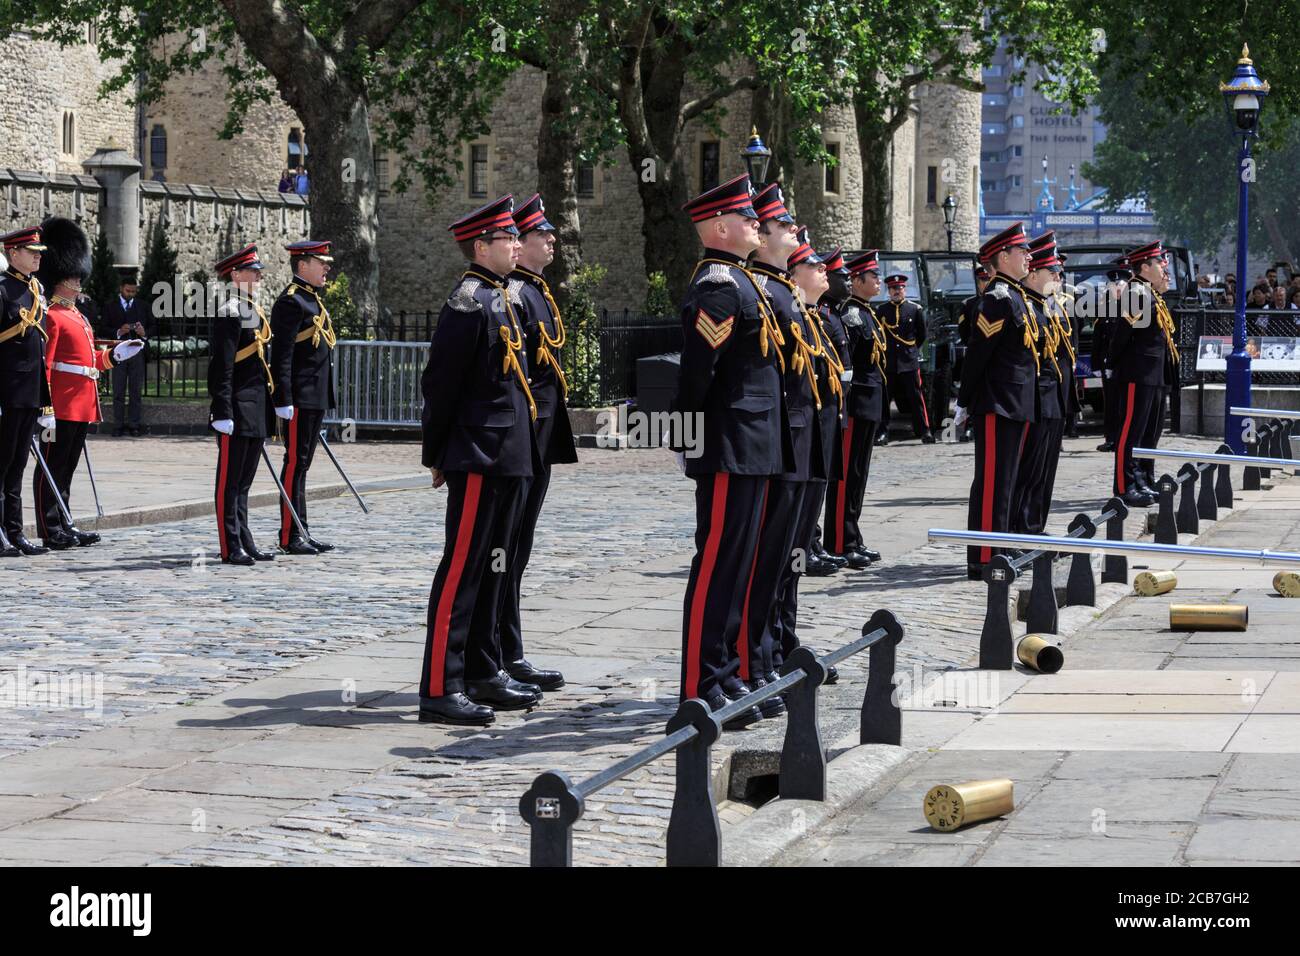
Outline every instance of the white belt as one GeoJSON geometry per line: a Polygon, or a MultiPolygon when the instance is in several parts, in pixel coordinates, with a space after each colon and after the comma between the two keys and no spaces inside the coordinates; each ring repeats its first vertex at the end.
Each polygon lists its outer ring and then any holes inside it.
{"type": "Polygon", "coordinates": [[[97,381],[101,374],[97,368],[56,361],[53,365],[54,370],[61,371],[84,376],[97,381]]]}

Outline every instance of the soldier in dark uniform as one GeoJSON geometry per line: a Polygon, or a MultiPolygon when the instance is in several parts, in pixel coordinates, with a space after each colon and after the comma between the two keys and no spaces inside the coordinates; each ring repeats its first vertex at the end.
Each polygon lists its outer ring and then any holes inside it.
{"type": "Polygon", "coordinates": [[[1066,418],[1076,407],[1072,385],[1074,361],[1068,321],[1054,295],[1061,270],[1053,232],[1049,231],[1031,241],[1027,275],[1021,284],[1023,294],[1033,311],[1034,318],[1043,333],[1039,343],[1037,387],[1039,407],[1037,419],[1029,426],[1021,451],[1010,520],[1010,531],[1028,534],[1043,534],[1049,514],[1066,418]]]}
{"type": "MultiPolygon", "coordinates": [[[[969,498],[968,529],[1007,532],[1011,527],[1012,505],[1021,448],[1029,425],[1037,419],[1038,394],[1037,383],[1041,330],[1019,283],[1027,273],[1028,239],[1019,221],[981,245],[980,259],[995,271],[981,303],[966,355],[958,404],[969,411],[975,434],[975,473],[969,498]]],[[[995,549],[989,546],[968,547],[968,578],[979,580],[995,549]]]]}
{"type": "Polygon", "coordinates": [[[1120,317],[1123,300],[1128,282],[1132,275],[1124,256],[1120,256],[1108,272],[1104,300],[1098,310],[1099,314],[1094,323],[1091,356],[1091,368],[1102,379],[1103,401],[1103,443],[1096,448],[1099,452],[1114,452],[1120,425],[1120,408],[1122,401],[1110,361],[1109,351],[1116,324],[1120,317]]]}
{"type": "Polygon", "coordinates": [[[886,364],[887,335],[869,302],[881,289],[876,250],[869,250],[849,262],[851,296],[840,313],[848,341],[852,370],[841,442],[841,470],[827,497],[825,519],[827,531],[826,542],[830,551],[845,558],[850,567],[861,570],[881,558],[879,553],[866,547],[858,526],[876,433],[884,420],[884,409],[888,399],[886,364]]]}
{"type": "Polygon", "coordinates": [[[294,278],[277,299],[271,311],[272,340],[271,353],[274,376],[275,416],[288,424],[281,481],[308,536],[303,539],[285,503],[281,500],[280,548],[291,555],[315,555],[335,548],[311,536],[306,507],[306,477],[314,457],[326,411],[335,407],[333,356],[336,338],[331,319],[321,297],[333,261],[329,241],[305,240],[286,245],[294,278]]]}
{"type": "Polygon", "coordinates": [[[0,237],[9,266],[0,279],[0,520],[0,556],[39,555],[50,549],[30,542],[23,532],[22,482],[35,430],[53,428],[55,423],[45,359],[46,334],[42,325],[45,305],[42,288],[35,277],[45,248],[38,227],[16,230],[0,237]]]}
{"type": "Polygon", "coordinates": [[[270,435],[273,379],[266,353],[272,334],[270,321],[255,298],[263,268],[255,245],[250,244],[215,264],[218,279],[230,281],[230,296],[219,307],[213,323],[208,384],[210,396],[210,427],[218,433],[218,458],[215,489],[215,506],[222,563],[246,566],[275,557],[257,548],[248,523],[248,498],[266,436],[270,435]]]}
{"type": "Polygon", "coordinates": [[[527,482],[543,469],[534,426],[538,410],[529,385],[529,364],[522,323],[508,289],[508,278],[518,261],[519,242],[511,195],[506,195],[455,221],[450,228],[468,265],[439,316],[423,378],[422,463],[432,471],[433,487],[449,486],[444,551],[431,588],[420,694],[419,720],[464,725],[490,725],[497,711],[531,708],[541,700],[540,687],[514,681],[503,668],[496,621],[508,568],[494,566],[496,556],[507,555],[524,507],[527,482]]]}
{"type": "Polygon", "coordinates": [[[887,371],[891,394],[900,412],[909,412],[912,419],[914,435],[927,444],[935,441],[931,428],[928,410],[924,399],[921,371],[921,347],[925,342],[927,333],[923,315],[918,304],[906,298],[907,275],[895,274],[885,278],[890,300],[880,307],[878,318],[887,335],[887,371]]]}
{"type": "MultiPolygon", "coordinates": [[[[817,336],[806,312],[803,296],[788,272],[791,256],[800,249],[798,227],[784,205],[779,183],[771,183],[752,200],[759,219],[760,244],[750,265],[778,327],[789,428],[794,457],[790,467],[771,478],[767,486],[758,544],[750,570],[742,628],[736,647],[739,664],[738,675],[723,678],[722,691],[732,698],[748,693],[751,684],[759,688],[774,676],[778,658],[781,595],[796,563],[802,567],[808,542],[799,540],[799,526],[805,497],[811,493],[811,481],[822,473],[821,432],[818,421],[821,399],[816,386],[815,356],[817,336]]],[[[763,716],[774,716],[784,710],[777,697],[759,706],[763,716]]]]}
{"type": "MultiPolygon", "coordinates": [[[[1067,255],[1058,248],[1057,253],[1061,270],[1057,284],[1057,288],[1052,297],[1057,307],[1055,315],[1071,350],[1071,359],[1076,362],[1079,351],[1079,330],[1073,319],[1078,291],[1071,283],[1067,265],[1067,255]]],[[[1069,380],[1070,404],[1065,417],[1064,437],[1071,439],[1079,437],[1078,427],[1081,416],[1083,394],[1081,382],[1077,374],[1077,366],[1072,366],[1068,372],[1069,380]]]]}
{"type": "Polygon", "coordinates": [[[1134,274],[1128,286],[1122,320],[1116,323],[1109,354],[1121,401],[1121,423],[1115,451],[1114,493],[1133,506],[1148,506],[1157,500],[1151,461],[1133,460],[1133,447],[1157,447],[1162,425],[1161,409],[1165,394],[1176,381],[1178,357],[1173,319],[1161,295],[1168,288],[1169,278],[1164,266],[1165,253],[1158,240],[1129,252],[1126,257],[1134,274]]]}
{"type": "MultiPolygon", "coordinates": [[[[704,249],[681,307],[684,341],[675,411],[699,417],[703,438],[696,455],[684,458],[684,472],[696,482],[696,553],[691,564],[684,602],[681,698],[698,697],[716,711],[729,703],[721,682],[736,675],[739,662],[730,651],[742,637],[746,592],[755,558],[769,477],[788,472],[795,464],[784,392],[784,338],[755,274],[746,266],[746,257],[761,245],[748,176],[742,174],[685,204],[704,249]]],[[[744,725],[762,717],[753,707],[734,724],[744,725]]]]}
{"type": "Polygon", "coordinates": [[[542,271],[553,260],[556,237],[554,226],[546,219],[541,197],[536,193],[513,213],[521,239],[519,257],[508,284],[513,300],[517,300],[530,366],[530,388],[537,408],[536,433],[543,466],[538,475],[526,480],[527,495],[516,541],[512,548],[499,617],[499,638],[506,672],[515,680],[540,687],[544,691],[563,687],[564,677],[559,671],[538,669],[525,658],[520,619],[521,578],[530,559],[537,522],[549,485],[552,463],[569,464],[578,461],[567,409],[567,385],[559,360],[566,336],[561,314],[542,271]]]}
{"type": "MultiPolygon", "coordinates": [[[[838,365],[842,391],[847,391],[852,377],[850,346],[840,315],[850,296],[849,273],[840,248],[836,248],[828,252],[816,254],[826,266],[827,292],[822,296],[817,309],[823,333],[824,348],[834,348],[833,358],[838,365]]],[[[818,518],[814,527],[809,558],[804,572],[811,576],[823,576],[835,573],[847,564],[847,559],[841,555],[829,553],[824,546],[820,515],[824,507],[828,488],[838,481],[843,471],[842,464],[833,469],[830,480],[817,488],[822,500],[817,504],[818,518]]],[[[836,438],[837,455],[842,456],[843,429],[847,420],[847,400],[838,411],[824,407],[823,414],[834,411],[838,422],[836,438]]]]}
{"type": "MultiPolygon", "coordinates": [[[[809,304],[820,300],[830,286],[825,265],[811,247],[806,228],[800,227],[797,236],[800,245],[789,258],[788,267],[797,288],[796,304],[802,307],[806,325],[814,337],[804,351],[804,361],[811,359],[814,372],[813,380],[814,416],[815,439],[812,450],[813,457],[799,510],[792,559],[787,561],[778,584],[778,596],[771,631],[771,651],[767,650],[773,674],[778,673],[800,642],[797,634],[798,584],[804,570],[814,531],[825,500],[827,478],[841,473],[840,420],[844,406],[843,370],[817,309],[809,304]]],[[[831,667],[826,683],[835,683],[839,673],[831,667]]],[[[797,344],[801,335],[794,335],[797,344]]]]}
{"type": "MultiPolygon", "coordinates": [[[[983,262],[977,262],[972,269],[977,293],[963,301],[958,318],[957,329],[958,337],[963,350],[968,347],[978,316],[984,293],[992,276],[990,269],[983,262]]],[[[955,427],[957,439],[962,442],[971,440],[972,436],[970,418],[959,402],[954,409],[954,423],[961,422],[960,427],[955,427]]],[[[962,374],[962,362],[958,361],[954,377],[960,382],[962,374]]]]}

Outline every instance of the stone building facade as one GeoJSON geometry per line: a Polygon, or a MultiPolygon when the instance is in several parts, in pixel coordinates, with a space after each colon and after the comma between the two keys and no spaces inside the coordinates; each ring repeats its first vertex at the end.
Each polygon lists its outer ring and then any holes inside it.
{"type": "MultiPolygon", "coordinates": [[[[310,157],[302,125],[283,101],[251,107],[242,133],[230,141],[219,139],[228,99],[228,84],[216,63],[171,83],[161,101],[137,112],[123,96],[97,100],[98,84],[117,67],[100,63],[93,43],[63,50],[17,36],[0,45],[0,87],[36,58],[47,67],[29,106],[4,117],[9,136],[0,141],[0,166],[10,166],[10,185],[30,207],[40,207],[44,189],[72,201],[77,189],[65,181],[36,182],[42,176],[82,173],[82,165],[98,148],[116,143],[140,163],[138,252],[115,252],[119,259],[142,260],[155,225],[162,219],[185,274],[210,270],[212,261],[241,242],[258,241],[269,266],[268,287],[278,282],[284,243],[309,234],[310,212],[298,196],[276,192],[280,176],[287,164],[310,157]],[[64,144],[65,114],[71,112],[75,138],[64,144]]],[[[486,136],[460,147],[462,170],[454,186],[430,197],[418,183],[403,195],[387,187],[398,174],[395,157],[378,156],[381,303],[393,311],[436,311],[463,264],[445,226],[453,219],[505,191],[524,198],[536,190],[537,110],[544,79],[542,72],[525,67],[506,83],[486,136]]],[[[946,241],[940,204],[950,191],[960,203],[954,247],[973,250],[976,243],[979,172],[980,94],[944,87],[919,87],[908,119],[891,142],[887,167],[877,173],[888,178],[890,248],[942,249],[946,241]]],[[[614,156],[609,165],[584,168],[578,182],[584,258],[609,270],[597,298],[606,307],[640,309],[645,300],[646,284],[636,175],[625,156],[614,156]]],[[[806,166],[787,176],[801,221],[810,227],[816,246],[857,248],[861,242],[863,169],[852,110],[836,107],[823,117],[823,141],[840,159],[836,167],[806,166]]],[[[751,94],[731,96],[716,130],[695,123],[687,131],[682,152],[689,193],[742,171],[739,152],[749,137],[751,94]]],[[[85,186],[86,222],[93,226],[100,193],[85,186]]]]}

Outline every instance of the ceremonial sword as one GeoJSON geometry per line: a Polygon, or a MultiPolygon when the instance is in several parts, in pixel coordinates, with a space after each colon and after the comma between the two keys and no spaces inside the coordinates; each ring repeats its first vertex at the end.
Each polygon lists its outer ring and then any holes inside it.
{"type": "Polygon", "coordinates": [[[83,442],[83,454],[87,468],[87,472],[93,495],[95,500],[95,504],[98,517],[102,518],[104,515],[97,489],[95,477],[87,445],[83,442]]]}
{"type": "Polygon", "coordinates": [[[48,483],[55,497],[61,513],[69,527],[73,527],[75,523],[60,493],[45,459],[39,448],[38,441],[34,435],[30,438],[32,449],[46,477],[48,483]]]}
{"type": "Polygon", "coordinates": [[[305,542],[308,538],[308,534],[300,519],[296,510],[272,464],[264,442],[261,445],[261,452],[272,478],[276,484],[283,502],[288,510],[301,537],[305,542]]]}
{"type": "Polygon", "coordinates": [[[322,445],[349,489],[353,494],[364,513],[369,514],[369,509],[332,450],[326,438],[327,430],[322,428],[318,434],[322,445]]]}

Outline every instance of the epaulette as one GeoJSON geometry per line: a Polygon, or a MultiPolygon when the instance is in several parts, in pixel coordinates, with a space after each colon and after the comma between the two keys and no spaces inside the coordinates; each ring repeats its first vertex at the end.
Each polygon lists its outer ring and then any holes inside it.
{"type": "Polygon", "coordinates": [[[721,263],[709,263],[707,268],[699,274],[697,281],[703,283],[725,284],[738,285],[732,273],[731,267],[721,263]]]}
{"type": "Polygon", "coordinates": [[[840,316],[841,322],[845,325],[856,328],[864,325],[860,309],[855,305],[849,305],[843,311],[840,316]]]}
{"type": "Polygon", "coordinates": [[[989,291],[995,298],[1010,299],[1009,287],[1004,283],[995,283],[989,285],[989,291]]]}
{"type": "Polygon", "coordinates": [[[522,296],[521,291],[524,284],[524,280],[511,278],[507,280],[507,288],[510,301],[514,304],[522,304],[522,296]]]}
{"type": "Polygon", "coordinates": [[[455,310],[465,312],[473,312],[480,310],[480,305],[476,299],[475,294],[481,285],[479,280],[473,278],[465,277],[458,285],[448,300],[448,304],[455,310]]]}
{"type": "Polygon", "coordinates": [[[755,272],[754,277],[757,284],[762,291],[766,293],[768,284],[768,276],[760,272],[755,272]]]}

